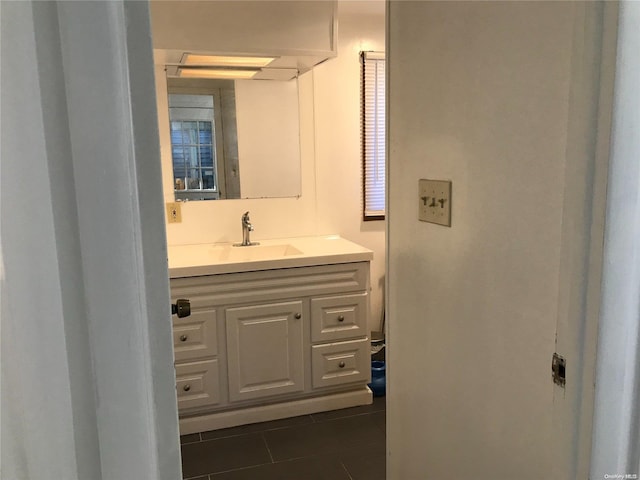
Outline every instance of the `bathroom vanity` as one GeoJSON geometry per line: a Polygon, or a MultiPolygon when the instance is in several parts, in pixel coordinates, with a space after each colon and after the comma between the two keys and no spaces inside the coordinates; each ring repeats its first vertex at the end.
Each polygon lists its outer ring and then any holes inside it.
{"type": "Polygon", "coordinates": [[[186,434],[371,403],[372,397],[367,385],[370,380],[370,347],[368,327],[369,305],[369,263],[373,255],[371,251],[337,236],[305,237],[263,241],[258,245],[239,247],[227,244],[169,246],[169,269],[172,301],[183,297],[191,301],[191,317],[174,318],[173,332],[181,435],[186,434]]]}

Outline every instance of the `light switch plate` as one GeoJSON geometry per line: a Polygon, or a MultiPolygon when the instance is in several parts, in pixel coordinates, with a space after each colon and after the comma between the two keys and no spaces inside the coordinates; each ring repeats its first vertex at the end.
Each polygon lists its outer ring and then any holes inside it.
{"type": "Polygon", "coordinates": [[[181,202],[167,202],[166,205],[167,223],[181,223],[181,202]]]}
{"type": "Polygon", "coordinates": [[[452,181],[437,180],[419,179],[419,196],[418,200],[419,204],[418,217],[420,221],[428,222],[451,227],[451,221],[452,181]]]}

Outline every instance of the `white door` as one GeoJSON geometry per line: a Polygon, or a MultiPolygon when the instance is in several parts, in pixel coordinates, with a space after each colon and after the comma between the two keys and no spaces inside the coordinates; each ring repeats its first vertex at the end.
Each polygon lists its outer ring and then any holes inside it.
{"type": "Polygon", "coordinates": [[[2,439],[2,478],[127,479],[175,480],[181,477],[166,247],[148,3],[144,2],[1,2],[2,40],[2,230],[2,439]],[[12,53],[5,55],[5,46],[11,45],[12,53]]]}
{"type": "Polygon", "coordinates": [[[473,478],[479,480],[573,480],[587,477],[590,428],[583,421],[592,415],[596,312],[588,294],[598,291],[601,256],[595,247],[601,241],[606,163],[607,117],[611,107],[599,99],[610,95],[612,66],[609,44],[611,28],[603,4],[580,2],[390,2],[388,25],[388,276],[388,478],[473,478]],[[418,179],[452,180],[452,227],[421,222],[418,218],[418,179]],[[551,376],[552,355],[556,351],[566,358],[566,387],[553,384],[551,376]]]}

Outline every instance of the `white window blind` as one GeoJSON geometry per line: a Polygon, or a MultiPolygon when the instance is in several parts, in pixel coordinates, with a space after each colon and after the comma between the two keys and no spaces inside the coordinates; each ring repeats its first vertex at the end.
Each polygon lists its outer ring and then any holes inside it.
{"type": "Polygon", "coordinates": [[[385,174],[386,168],[385,109],[385,54],[378,52],[362,52],[363,74],[363,102],[362,107],[363,133],[364,179],[364,220],[385,218],[385,174]]]}

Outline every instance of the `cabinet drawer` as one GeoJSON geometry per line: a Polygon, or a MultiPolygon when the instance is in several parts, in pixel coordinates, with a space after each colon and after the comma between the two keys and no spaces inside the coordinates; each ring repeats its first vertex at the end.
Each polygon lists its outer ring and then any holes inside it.
{"type": "Polygon", "coordinates": [[[370,379],[370,373],[371,367],[369,338],[356,340],[312,346],[312,384],[313,388],[329,387],[347,383],[360,382],[367,383],[370,379]]]}
{"type": "Polygon", "coordinates": [[[317,298],[311,299],[311,328],[312,342],[321,342],[345,339],[367,335],[367,327],[368,297],[367,292],[356,294],[317,298]]]}
{"type": "Polygon", "coordinates": [[[208,357],[217,355],[217,325],[216,310],[205,310],[205,311],[192,312],[191,316],[180,319],[174,321],[173,330],[173,338],[175,357],[175,361],[191,360],[197,358],[208,357]]]}
{"type": "Polygon", "coordinates": [[[176,382],[178,405],[179,410],[212,405],[219,403],[219,372],[217,359],[202,361],[176,365],[176,382]]]}

